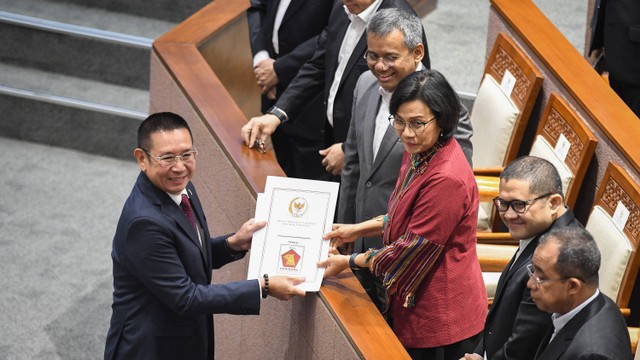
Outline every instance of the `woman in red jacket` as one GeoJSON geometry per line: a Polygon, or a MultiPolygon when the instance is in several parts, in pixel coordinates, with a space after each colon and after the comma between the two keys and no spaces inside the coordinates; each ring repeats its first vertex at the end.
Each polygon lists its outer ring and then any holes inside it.
{"type": "Polygon", "coordinates": [[[366,266],[377,276],[383,278],[388,298],[387,312],[393,323],[393,330],[413,359],[458,359],[473,349],[483,328],[487,310],[487,297],[476,252],[476,230],[479,197],[474,175],[458,143],[452,136],[456,130],[460,104],[455,92],[442,74],[433,69],[410,74],[399,84],[390,101],[390,124],[395,128],[405,148],[404,160],[395,189],[389,201],[387,214],[358,224],[335,224],[332,232],[325,235],[336,246],[344,242],[351,242],[361,236],[383,236],[384,247],[351,256],[332,254],[326,262],[318,265],[327,267],[326,276],[332,276],[350,266],[354,270],[366,266]]]}

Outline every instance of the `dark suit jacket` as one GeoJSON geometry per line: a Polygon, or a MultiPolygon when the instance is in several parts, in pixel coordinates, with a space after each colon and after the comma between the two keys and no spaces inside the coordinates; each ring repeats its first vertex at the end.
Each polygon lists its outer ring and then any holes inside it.
{"type": "MultiPolygon", "coordinates": [[[[354,99],[353,113],[348,133],[348,137],[344,143],[345,162],[341,177],[341,183],[338,207],[338,222],[345,223],[358,223],[386,213],[389,198],[395,187],[402,161],[404,151],[404,147],[393,127],[389,126],[383,137],[378,153],[374,161],[373,150],[373,139],[377,114],[382,100],[379,90],[379,84],[372,72],[368,71],[361,75],[354,91],[354,99]]],[[[472,132],[470,119],[465,109],[461,115],[459,126],[454,136],[463,150],[469,162],[472,152],[470,139],[472,132]]],[[[370,248],[382,248],[382,237],[358,238],[354,244],[354,252],[363,252],[370,248]]]]}
{"type": "Polygon", "coordinates": [[[597,297],[570,320],[556,335],[550,343],[549,340],[554,330],[550,328],[541,343],[537,353],[535,359],[546,360],[569,359],[573,360],[586,359],[614,359],[619,360],[632,359],[630,340],[625,320],[622,316],[618,307],[613,301],[601,292],[597,297]]]}
{"type": "Polygon", "coordinates": [[[623,82],[640,86],[640,0],[598,0],[592,21],[592,33],[591,50],[605,46],[606,59],[610,76],[623,82]]]}
{"type": "MultiPolygon", "coordinates": [[[[276,87],[276,99],[283,93],[300,69],[315,53],[318,36],[326,28],[333,3],[329,0],[292,0],[285,13],[278,31],[279,53],[276,54],[272,41],[275,19],[280,0],[251,0],[251,6],[247,11],[251,46],[253,55],[262,50],[266,50],[271,58],[275,59],[274,68],[280,82],[276,87]]],[[[304,105],[299,116],[303,118],[317,118],[304,122],[293,122],[283,125],[279,130],[303,137],[323,140],[324,124],[323,104],[321,94],[317,94],[304,105]]],[[[276,102],[268,99],[265,94],[262,98],[262,113],[266,112],[276,102]]]]}
{"type": "Polygon", "coordinates": [[[205,249],[201,248],[197,234],[180,208],[168,195],[153,185],[144,173],[140,173],[136,183],[123,208],[113,241],[112,251],[114,286],[111,324],[107,337],[104,358],[109,359],[213,359],[213,313],[246,314],[258,314],[260,307],[260,288],[254,279],[211,286],[211,270],[243,257],[245,253],[237,253],[227,246],[226,237],[210,238],[207,223],[195,189],[190,182],[187,187],[195,215],[202,226],[205,249]]]}
{"type": "MultiPolygon", "coordinates": [[[[287,89],[277,101],[276,106],[284,110],[294,121],[305,121],[297,115],[303,109],[304,105],[318,93],[323,93],[325,106],[338,64],[338,56],[343,38],[350,23],[349,19],[344,10],[342,1],[337,0],[334,4],[327,27],[320,36],[315,54],[300,70],[287,89]]],[[[333,114],[333,139],[327,139],[329,143],[340,143],[346,140],[350,122],[353,100],[353,92],[359,76],[368,69],[364,54],[367,48],[366,31],[359,40],[354,50],[349,58],[338,89],[334,103],[333,114]]],[[[412,7],[404,0],[383,0],[379,9],[392,8],[398,8],[415,13],[412,7]]],[[[426,36],[423,30],[423,41],[425,48],[425,55],[422,62],[426,69],[430,68],[429,55],[426,36]]],[[[327,119],[325,115],[322,126],[324,127],[327,119]]]]}
{"type": "Polygon", "coordinates": [[[530,263],[535,249],[539,243],[539,238],[545,233],[552,229],[567,226],[582,226],[574,217],[573,213],[568,208],[566,213],[559,218],[543,233],[538,235],[524,250],[513,265],[512,259],[501,274],[496,290],[493,303],[488,313],[482,338],[475,352],[481,355],[486,351],[488,360],[505,359],[531,359],[544,335],[551,323],[551,315],[538,309],[531,297],[530,291],[526,286],[529,276],[525,266],[530,263]]]}

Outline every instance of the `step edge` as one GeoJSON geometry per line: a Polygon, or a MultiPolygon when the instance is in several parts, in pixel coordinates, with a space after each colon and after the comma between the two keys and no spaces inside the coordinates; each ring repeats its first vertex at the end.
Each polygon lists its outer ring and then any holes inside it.
{"type": "Polygon", "coordinates": [[[148,117],[148,113],[120,107],[67,97],[11,87],[3,85],[0,85],[0,94],[7,95],[60,105],[86,110],[94,111],[102,113],[130,118],[138,120],[143,120],[148,117]]]}
{"type": "Polygon", "coordinates": [[[148,38],[92,28],[88,27],[70,24],[54,21],[23,15],[2,11],[0,11],[0,23],[6,23],[14,25],[29,27],[34,29],[70,35],[130,46],[146,49],[151,49],[154,40],[148,38]]]}

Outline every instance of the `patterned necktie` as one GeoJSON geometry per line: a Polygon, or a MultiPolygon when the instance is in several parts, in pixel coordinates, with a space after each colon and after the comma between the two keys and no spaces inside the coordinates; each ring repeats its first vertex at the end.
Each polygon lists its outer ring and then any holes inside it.
{"type": "Polygon", "coordinates": [[[182,200],[180,205],[187,218],[196,232],[197,232],[196,220],[188,197],[186,194],[182,194],[182,200]]]}

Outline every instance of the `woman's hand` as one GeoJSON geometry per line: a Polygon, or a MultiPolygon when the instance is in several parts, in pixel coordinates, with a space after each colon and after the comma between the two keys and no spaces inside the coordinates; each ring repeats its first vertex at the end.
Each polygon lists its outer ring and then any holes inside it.
{"type": "Polygon", "coordinates": [[[324,278],[334,276],[340,273],[349,267],[349,255],[342,255],[334,251],[330,251],[329,256],[326,261],[321,261],[317,263],[318,267],[325,268],[324,278]]]}
{"type": "Polygon", "coordinates": [[[357,224],[334,224],[332,231],[324,235],[324,239],[331,239],[331,247],[336,248],[344,243],[349,243],[353,242],[358,238],[359,234],[357,228],[357,224]]]}

